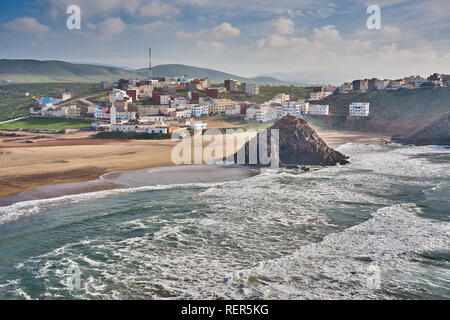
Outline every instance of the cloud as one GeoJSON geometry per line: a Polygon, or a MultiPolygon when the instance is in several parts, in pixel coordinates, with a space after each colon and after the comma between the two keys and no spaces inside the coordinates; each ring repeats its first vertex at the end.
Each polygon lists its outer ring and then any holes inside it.
{"type": "Polygon", "coordinates": [[[203,36],[206,32],[206,30],[201,30],[197,32],[186,32],[182,30],[183,31],[177,31],[175,36],[181,39],[188,39],[197,38],[203,36]]]}
{"type": "Polygon", "coordinates": [[[158,20],[147,24],[135,25],[132,27],[136,30],[144,32],[150,32],[157,29],[161,28],[167,25],[164,21],[160,20],[158,20]]]}
{"type": "Polygon", "coordinates": [[[240,30],[236,28],[232,27],[231,23],[225,22],[224,22],[212,30],[211,35],[216,38],[231,37],[235,37],[240,35],[240,30]]]}
{"type": "Polygon", "coordinates": [[[186,39],[199,38],[201,37],[206,38],[217,39],[231,37],[235,37],[240,35],[240,30],[234,27],[228,22],[225,22],[212,29],[202,29],[198,31],[194,32],[187,32],[183,30],[176,32],[176,37],[180,39],[186,39]]]}
{"type": "Polygon", "coordinates": [[[223,43],[216,41],[197,41],[196,43],[198,48],[204,50],[216,52],[221,50],[225,48],[225,46],[223,43]]]}
{"type": "Polygon", "coordinates": [[[116,36],[118,36],[126,29],[127,25],[123,22],[121,18],[115,17],[110,17],[97,24],[88,23],[88,28],[96,31],[99,38],[103,40],[108,40],[116,36]]]}
{"type": "Polygon", "coordinates": [[[274,33],[281,34],[290,34],[295,32],[295,26],[294,22],[290,19],[285,18],[283,17],[279,17],[281,18],[272,24],[272,29],[274,33]]]}
{"type": "Polygon", "coordinates": [[[315,28],[314,31],[314,39],[320,42],[333,42],[340,41],[341,39],[340,32],[332,25],[328,25],[318,29],[320,28],[315,28]]]}
{"type": "Polygon", "coordinates": [[[271,35],[263,39],[258,40],[256,45],[260,48],[288,48],[290,47],[303,48],[310,45],[310,43],[307,39],[303,38],[293,37],[286,37],[279,35],[271,35]]]}
{"type": "Polygon", "coordinates": [[[206,6],[210,4],[210,0],[177,0],[176,2],[183,5],[194,5],[199,6],[201,7],[206,6]]]}
{"type": "Polygon", "coordinates": [[[46,33],[50,32],[50,28],[47,26],[39,23],[35,18],[31,17],[19,17],[14,20],[10,22],[1,25],[5,28],[9,30],[16,31],[31,33],[46,33]]]}
{"type": "Polygon", "coordinates": [[[179,13],[179,9],[170,4],[165,2],[156,1],[152,1],[144,5],[139,8],[139,14],[142,16],[154,17],[155,16],[171,16],[176,15],[179,13]]]}

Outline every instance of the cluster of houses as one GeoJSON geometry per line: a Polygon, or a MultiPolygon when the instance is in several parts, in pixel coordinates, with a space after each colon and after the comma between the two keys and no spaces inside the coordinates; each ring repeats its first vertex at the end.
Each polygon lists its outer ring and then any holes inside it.
{"type": "MultiPolygon", "coordinates": [[[[394,90],[427,87],[445,87],[449,85],[450,75],[434,74],[425,79],[415,75],[399,80],[383,80],[375,79],[355,80],[344,84],[339,87],[313,87],[309,100],[291,101],[289,95],[281,93],[263,104],[242,103],[220,97],[220,93],[227,92],[240,93],[244,95],[259,95],[259,85],[243,83],[233,79],[224,80],[223,87],[211,87],[211,82],[209,78],[198,79],[183,77],[165,77],[141,81],[125,79],[121,79],[115,84],[102,83],[102,86],[111,88],[107,101],[99,105],[83,99],[72,100],[72,90],[66,89],[59,98],[45,97],[40,100],[39,106],[30,109],[30,114],[48,117],[94,119],[93,127],[97,129],[128,132],[170,133],[183,127],[206,128],[208,124],[197,120],[209,116],[242,117],[249,121],[254,121],[262,123],[274,121],[288,115],[303,117],[307,115],[318,116],[328,116],[330,112],[329,105],[316,103],[335,94],[359,93],[371,90],[394,90]],[[182,92],[182,96],[176,94],[182,92]]],[[[349,117],[368,117],[370,106],[368,102],[354,102],[349,105],[349,117]]]]}
{"type": "Polygon", "coordinates": [[[289,95],[281,93],[261,105],[251,105],[246,107],[245,114],[245,120],[255,120],[261,123],[274,121],[288,115],[290,115],[301,118],[307,115],[329,115],[329,106],[327,105],[310,104],[310,102],[301,100],[297,101],[291,101],[289,95]]]}
{"type": "Polygon", "coordinates": [[[390,90],[392,91],[404,89],[414,89],[430,87],[434,88],[445,87],[450,87],[450,75],[435,73],[426,78],[419,76],[410,76],[395,80],[389,79],[377,79],[377,78],[358,80],[354,80],[351,82],[346,82],[337,87],[329,86],[312,87],[313,90],[310,94],[310,101],[318,101],[332,95],[339,95],[351,93],[363,93],[368,91],[381,90],[390,90]]]}

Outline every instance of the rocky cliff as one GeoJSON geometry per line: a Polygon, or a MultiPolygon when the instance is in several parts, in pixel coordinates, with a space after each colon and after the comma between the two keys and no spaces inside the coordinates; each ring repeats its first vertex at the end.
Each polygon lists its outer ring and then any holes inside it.
{"type": "Polygon", "coordinates": [[[414,131],[408,135],[402,136],[394,136],[392,139],[393,141],[406,144],[423,145],[450,145],[450,112],[448,112],[435,121],[421,128],[414,131]]]}
{"type": "MultiPolygon", "coordinates": [[[[319,136],[308,124],[305,120],[288,115],[278,121],[268,129],[267,146],[269,157],[271,147],[270,143],[271,129],[279,129],[279,163],[280,167],[290,167],[302,165],[325,165],[348,164],[348,157],[333,149],[328,147],[324,141],[319,136]]],[[[243,148],[245,148],[245,163],[249,164],[249,142],[247,142],[243,148]]],[[[258,148],[258,165],[262,166],[259,157],[259,145],[258,148]]],[[[235,157],[236,162],[238,158],[236,152],[235,157]]],[[[259,139],[259,135],[255,139],[259,139]]]]}

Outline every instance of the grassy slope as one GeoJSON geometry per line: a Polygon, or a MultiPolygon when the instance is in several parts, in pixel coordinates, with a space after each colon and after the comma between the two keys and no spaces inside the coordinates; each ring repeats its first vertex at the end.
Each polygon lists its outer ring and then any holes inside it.
{"type": "Polygon", "coordinates": [[[330,113],[333,117],[314,117],[309,120],[315,125],[324,128],[333,128],[354,130],[373,131],[383,132],[387,134],[405,134],[422,126],[434,120],[450,109],[450,90],[445,88],[438,89],[424,88],[423,89],[391,91],[373,91],[361,94],[352,94],[333,96],[317,103],[330,105],[330,113]],[[353,102],[370,102],[370,118],[347,118],[349,105],[353,102]]]}
{"type": "Polygon", "coordinates": [[[371,116],[382,119],[390,120],[411,121],[415,121],[420,120],[424,117],[430,117],[430,112],[435,113],[437,117],[450,108],[450,89],[440,89],[422,88],[424,89],[391,91],[373,91],[361,94],[353,94],[333,96],[321,101],[320,104],[329,104],[331,113],[335,115],[348,115],[349,104],[353,102],[370,102],[370,112],[371,116]]]}
{"type": "MultiPolygon", "coordinates": [[[[144,68],[135,71],[127,70],[120,68],[87,64],[77,64],[60,61],[17,60],[4,59],[0,59],[0,79],[5,80],[11,80],[17,83],[68,82],[89,82],[112,81],[122,78],[135,78],[146,79],[148,76],[148,69],[144,68]]],[[[252,82],[261,84],[286,85],[290,83],[269,77],[246,78],[231,74],[210,69],[177,64],[167,64],[153,67],[153,77],[172,76],[180,76],[185,75],[198,78],[209,77],[213,83],[223,83],[223,80],[231,78],[246,82],[252,82]]]]}
{"type": "Polygon", "coordinates": [[[310,89],[302,88],[298,87],[278,86],[260,86],[260,95],[256,96],[251,96],[245,95],[238,93],[227,92],[227,93],[220,94],[220,98],[228,98],[237,101],[247,101],[257,103],[262,103],[267,101],[276,96],[277,94],[282,93],[289,94],[291,99],[294,100],[305,99],[309,98],[310,89]]]}
{"type": "MultiPolygon", "coordinates": [[[[283,81],[273,78],[269,77],[265,77],[247,78],[232,74],[211,69],[197,67],[184,65],[180,64],[167,64],[165,65],[160,65],[153,67],[152,73],[154,77],[160,77],[167,76],[172,77],[186,75],[189,77],[199,78],[203,78],[207,77],[210,78],[212,83],[223,83],[224,80],[232,78],[243,82],[251,82],[261,84],[286,85],[290,82],[283,81]]],[[[148,76],[148,69],[145,68],[137,70],[137,73],[140,77],[145,78],[148,76]]]]}
{"type": "Polygon", "coordinates": [[[28,118],[26,119],[20,120],[8,123],[0,124],[0,129],[35,129],[58,130],[82,128],[90,127],[91,123],[89,122],[73,119],[43,118],[28,118]]]}
{"type": "Polygon", "coordinates": [[[119,68],[82,64],[74,64],[61,61],[48,61],[26,60],[14,60],[2,59],[0,62],[0,79],[9,79],[15,82],[33,83],[42,82],[99,82],[103,80],[115,80],[122,77],[132,77],[135,73],[119,68]]]}
{"type": "Polygon", "coordinates": [[[22,84],[0,85],[0,121],[2,121],[23,116],[28,115],[30,107],[38,103],[36,99],[47,96],[52,96],[57,97],[68,87],[72,88],[75,98],[104,92],[104,89],[95,88],[94,84],[82,83],[40,83],[38,84],[22,84]],[[29,97],[24,96],[28,91],[29,97]]]}

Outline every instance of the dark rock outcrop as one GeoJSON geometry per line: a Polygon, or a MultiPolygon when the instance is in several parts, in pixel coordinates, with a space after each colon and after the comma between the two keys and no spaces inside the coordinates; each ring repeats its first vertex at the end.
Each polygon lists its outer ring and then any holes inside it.
{"type": "Polygon", "coordinates": [[[431,123],[421,128],[414,131],[408,135],[404,136],[396,136],[392,137],[392,141],[405,144],[412,144],[420,146],[425,145],[450,145],[450,112],[446,112],[443,116],[431,123]]]}
{"type": "MultiPolygon", "coordinates": [[[[270,144],[271,136],[270,138],[271,129],[279,129],[279,163],[280,167],[293,167],[305,165],[325,165],[348,164],[348,157],[333,149],[328,147],[324,141],[319,136],[308,124],[305,120],[289,115],[277,121],[273,126],[268,129],[267,146],[269,157],[270,155],[271,146],[270,144]]],[[[245,148],[245,163],[249,165],[249,142],[247,142],[243,148],[245,148]]],[[[262,166],[259,157],[259,144],[258,147],[258,155],[257,160],[258,166],[262,166]]],[[[233,157],[237,163],[237,152],[233,157]]],[[[258,135],[255,139],[259,139],[259,132],[258,135]]]]}

